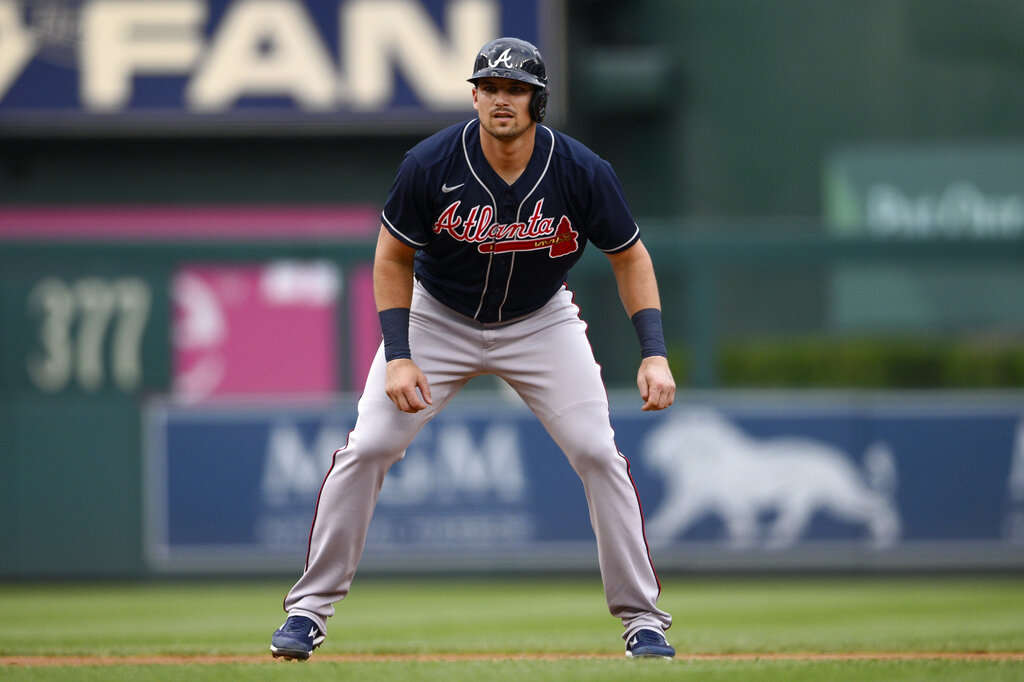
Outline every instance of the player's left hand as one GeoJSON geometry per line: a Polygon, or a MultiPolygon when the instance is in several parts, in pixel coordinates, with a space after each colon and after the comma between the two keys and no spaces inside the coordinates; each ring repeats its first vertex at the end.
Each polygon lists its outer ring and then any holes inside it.
{"type": "Polygon", "coordinates": [[[426,376],[413,360],[405,358],[390,360],[386,366],[385,392],[399,410],[408,413],[415,413],[433,404],[429,383],[426,376]]]}
{"type": "Polygon", "coordinates": [[[645,411],[654,411],[663,409],[671,405],[674,401],[676,386],[666,358],[661,356],[652,356],[643,359],[638,372],[637,383],[641,397],[645,402],[641,409],[645,411]]]}

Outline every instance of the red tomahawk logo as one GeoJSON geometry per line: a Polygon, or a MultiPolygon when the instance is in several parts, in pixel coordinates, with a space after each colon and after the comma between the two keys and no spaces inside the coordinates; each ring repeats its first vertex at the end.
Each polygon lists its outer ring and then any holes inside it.
{"type": "Polygon", "coordinates": [[[563,216],[560,221],[553,236],[535,239],[513,240],[483,243],[477,246],[480,253],[501,253],[515,251],[549,249],[549,256],[553,258],[573,253],[578,249],[577,237],[579,233],[572,229],[571,224],[567,217],[563,216]]]}

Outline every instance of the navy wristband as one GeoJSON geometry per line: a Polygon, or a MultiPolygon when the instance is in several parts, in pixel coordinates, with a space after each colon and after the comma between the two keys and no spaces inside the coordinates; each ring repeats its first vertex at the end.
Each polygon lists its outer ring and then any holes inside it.
{"type": "Polygon", "coordinates": [[[411,358],[411,353],[408,336],[410,313],[410,308],[392,308],[378,312],[383,337],[385,357],[387,361],[403,358],[411,358]]]}
{"type": "Polygon", "coordinates": [[[667,357],[667,351],[664,339],[661,311],[655,308],[646,308],[635,313],[631,318],[633,324],[640,342],[642,359],[653,356],[662,356],[667,357]]]}

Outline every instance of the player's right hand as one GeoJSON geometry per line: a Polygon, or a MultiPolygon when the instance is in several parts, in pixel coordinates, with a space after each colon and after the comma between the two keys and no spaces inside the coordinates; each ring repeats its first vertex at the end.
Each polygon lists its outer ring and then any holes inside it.
{"type": "Polygon", "coordinates": [[[662,356],[650,356],[642,360],[638,373],[637,382],[644,404],[640,409],[644,411],[655,411],[665,409],[673,403],[676,390],[676,386],[666,358],[662,356]]]}
{"type": "Polygon", "coordinates": [[[432,404],[430,389],[426,376],[411,359],[399,358],[388,362],[386,368],[385,392],[399,410],[408,413],[415,413],[432,404]]]}

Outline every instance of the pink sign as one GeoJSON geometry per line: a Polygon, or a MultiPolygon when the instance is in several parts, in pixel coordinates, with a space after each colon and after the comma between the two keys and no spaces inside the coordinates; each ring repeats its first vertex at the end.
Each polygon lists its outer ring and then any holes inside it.
{"type": "Polygon", "coordinates": [[[380,212],[376,207],[344,205],[319,207],[259,206],[148,206],[102,207],[77,206],[65,207],[0,207],[0,239],[79,241],[96,240],[240,240],[318,240],[339,241],[372,239],[380,228],[380,212]]]}
{"type": "Polygon", "coordinates": [[[338,314],[342,276],[335,264],[324,261],[280,261],[256,265],[199,265],[182,267],[173,280],[173,391],[181,398],[193,401],[228,395],[265,394],[316,395],[337,391],[340,384],[338,334],[338,314]]]}

